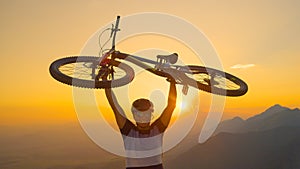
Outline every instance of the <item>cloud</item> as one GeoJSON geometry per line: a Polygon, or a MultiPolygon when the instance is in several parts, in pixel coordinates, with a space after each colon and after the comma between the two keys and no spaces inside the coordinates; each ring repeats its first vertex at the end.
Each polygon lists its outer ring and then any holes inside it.
{"type": "Polygon", "coordinates": [[[244,69],[248,68],[253,67],[256,65],[254,64],[237,64],[232,66],[229,68],[236,69],[244,69]]]}

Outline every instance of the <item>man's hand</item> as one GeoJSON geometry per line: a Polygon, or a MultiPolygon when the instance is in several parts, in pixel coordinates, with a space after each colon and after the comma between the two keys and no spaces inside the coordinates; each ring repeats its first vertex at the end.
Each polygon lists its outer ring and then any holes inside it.
{"type": "Polygon", "coordinates": [[[166,81],[170,82],[171,83],[177,83],[175,79],[172,77],[167,77],[166,81]]]}

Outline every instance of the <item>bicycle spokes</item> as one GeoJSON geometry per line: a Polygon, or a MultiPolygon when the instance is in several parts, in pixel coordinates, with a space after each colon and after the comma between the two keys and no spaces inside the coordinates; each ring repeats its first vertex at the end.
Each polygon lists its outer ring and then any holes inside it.
{"type": "Polygon", "coordinates": [[[78,62],[80,63],[72,63],[64,65],[60,67],[59,68],[60,71],[69,76],[76,78],[85,78],[89,79],[90,76],[91,78],[92,73],[92,68],[91,70],[92,64],[90,63],[82,63],[78,62]],[[90,71],[91,73],[87,73],[90,71]]]}
{"type": "Polygon", "coordinates": [[[59,67],[59,71],[68,76],[74,78],[98,81],[102,81],[105,77],[108,80],[113,80],[118,79],[123,76],[124,76],[124,71],[120,70],[119,68],[115,68],[112,66],[101,66],[97,65],[97,62],[73,62],[75,63],[70,63],[59,67]]]}
{"type": "Polygon", "coordinates": [[[209,72],[207,73],[200,73],[197,75],[195,80],[196,80],[203,84],[213,87],[229,90],[236,90],[240,88],[240,86],[236,84],[229,79],[226,78],[225,75],[214,73],[216,72],[209,72]]]}

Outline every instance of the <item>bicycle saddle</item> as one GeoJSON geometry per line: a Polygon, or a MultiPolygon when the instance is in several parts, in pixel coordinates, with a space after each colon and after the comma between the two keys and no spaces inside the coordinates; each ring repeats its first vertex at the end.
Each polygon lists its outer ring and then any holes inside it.
{"type": "Polygon", "coordinates": [[[166,55],[157,55],[157,59],[160,59],[164,60],[169,63],[174,64],[177,62],[178,58],[178,54],[176,53],[172,53],[174,54],[166,55]]]}

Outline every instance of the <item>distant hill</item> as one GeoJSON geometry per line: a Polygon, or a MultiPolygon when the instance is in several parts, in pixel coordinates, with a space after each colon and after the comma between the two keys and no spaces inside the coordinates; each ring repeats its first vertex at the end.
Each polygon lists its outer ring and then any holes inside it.
{"type": "Polygon", "coordinates": [[[245,120],[238,117],[224,121],[220,124],[215,132],[213,137],[203,144],[199,144],[193,147],[189,150],[179,155],[171,161],[166,162],[166,169],[178,169],[182,168],[197,169],[300,169],[300,109],[291,109],[278,105],[274,105],[262,113],[245,120]]]}
{"type": "Polygon", "coordinates": [[[250,119],[244,120],[238,117],[236,117],[230,120],[228,120],[221,122],[214,133],[214,135],[218,134],[222,132],[235,133],[243,133],[255,131],[260,131],[267,130],[280,127],[283,126],[300,126],[300,110],[298,109],[290,109],[286,107],[283,107],[277,104],[276,104],[260,114],[249,118],[250,119]]]}
{"type": "MultiPolygon", "coordinates": [[[[90,140],[81,128],[79,124],[74,122],[75,123],[70,123],[57,125],[31,126],[1,126],[0,131],[0,169],[76,169],[100,169],[98,168],[116,169],[115,165],[110,167],[103,166],[109,161],[113,161],[117,156],[103,150],[90,140]]],[[[124,160],[120,158],[120,166],[124,165],[124,160]]]]}
{"type": "Polygon", "coordinates": [[[270,130],[258,132],[252,132],[239,134],[221,133],[213,137],[204,144],[200,144],[183,153],[173,160],[166,164],[166,169],[180,169],[184,168],[193,169],[300,169],[300,127],[281,127],[270,130]]]}

